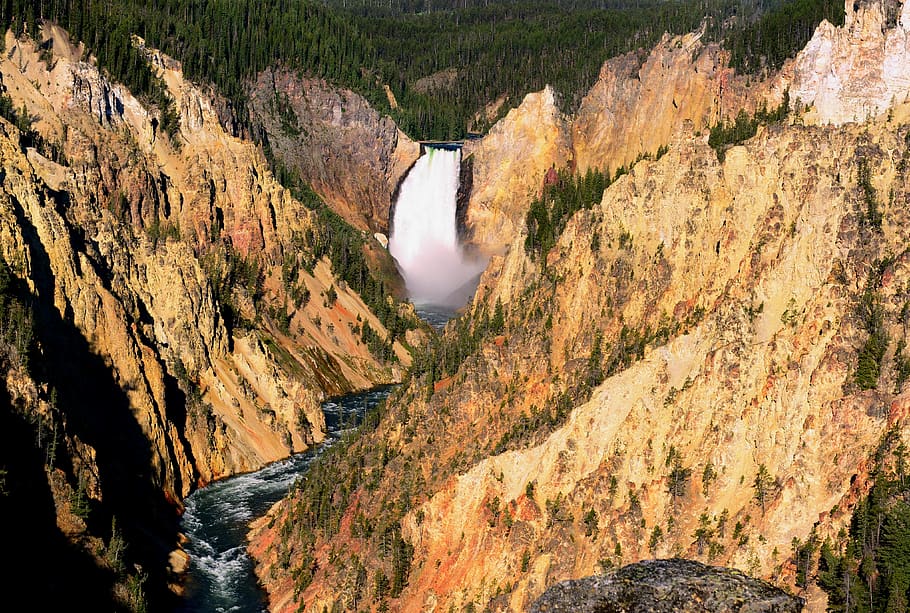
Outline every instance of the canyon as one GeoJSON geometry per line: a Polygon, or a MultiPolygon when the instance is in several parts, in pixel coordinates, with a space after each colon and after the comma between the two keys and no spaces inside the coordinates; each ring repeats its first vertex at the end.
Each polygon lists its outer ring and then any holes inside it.
{"type": "Polygon", "coordinates": [[[906,4],[897,22],[884,28],[881,4],[848,5],[843,28],[822,24],[805,50],[760,84],[724,69],[723,51],[692,36],[666,39],[653,51],[610,60],[575,116],[562,116],[549,89],[529,96],[482,139],[464,145],[474,182],[465,218],[473,246],[493,256],[467,314],[446,332],[441,355],[457,355],[453,370],[417,370],[391,398],[378,422],[254,526],[251,549],[274,611],[350,607],[365,601],[403,611],[466,609],[523,610],[550,585],[636,560],[680,556],[740,569],[802,593],[809,610],[825,610],[825,594],[814,584],[797,588],[792,544],[836,535],[850,523],[852,508],[871,486],[873,460],[891,431],[907,441],[908,390],[900,369],[907,330],[908,245],[907,222],[907,86],[899,71],[865,69],[869,64],[906,65],[906,4]],[[525,215],[554,168],[603,169],[617,179],[589,206],[569,217],[553,248],[539,255],[527,249],[525,215]],[[710,128],[719,120],[776,106],[789,97],[792,112],[785,123],[760,126],[753,138],[718,151],[708,145],[710,128]],[[873,382],[859,377],[857,357],[870,335],[862,304],[875,303],[888,342],[873,382]],[[876,110],[858,124],[843,118],[857,107],[858,90],[876,110]],[[844,87],[811,85],[819,66],[830,66],[844,87]],[[504,311],[502,327],[491,325],[496,309],[504,311]],[[328,513],[317,501],[328,497],[336,507],[328,513]]]}
{"type": "Polygon", "coordinates": [[[873,483],[877,459],[909,439],[910,391],[904,371],[910,292],[909,212],[910,110],[910,2],[847,2],[844,26],[822,22],[807,46],[779,70],[761,77],[734,73],[726,49],[695,32],[608,60],[578,108],[566,115],[552,87],[530,94],[484,135],[462,145],[457,231],[467,253],[490,260],[472,300],[438,338],[417,316],[386,246],[398,191],[425,149],[355,93],[276,64],[248,81],[248,118],[210,87],[187,80],[179,62],[133,38],[175,107],[176,130],[168,131],[163,109],[112,80],[63,29],[48,22],[34,38],[5,35],[0,80],[17,121],[0,120],[0,277],[24,308],[32,341],[18,339],[3,311],[4,403],[0,483],[7,525],[20,526],[12,546],[24,556],[12,580],[26,582],[52,551],[50,604],[63,607],[76,586],[100,610],[113,592],[118,609],[138,610],[143,585],[152,611],[177,603],[187,562],[176,526],[186,495],[216,479],[260,468],[326,440],[323,399],[381,384],[401,383],[358,431],[332,446],[285,498],[252,526],[249,549],[272,610],[526,610],[551,586],[645,559],[679,557],[738,569],[802,596],[811,612],[825,610],[826,594],[793,564],[795,544],[838,536],[873,483]],[[552,245],[540,250],[530,209],[554,210],[558,191],[586,181],[603,186],[560,224],[552,245]],[[717,145],[717,125],[785,106],[786,119],[761,122],[748,139],[717,145]],[[871,376],[861,361],[873,337],[886,339],[871,376]],[[124,540],[133,566],[122,564],[124,540]]]}
{"type": "MultiPolygon", "coordinates": [[[[226,131],[217,115],[223,101],[184,79],[178,63],[134,40],[146,54],[177,106],[179,129],[172,137],[161,130],[158,112],[106,77],[58,27],[46,26],[39,42],[7,36],[0,74],[5,92],[26,126],[2,122],[2,205],[0,209],[0,255],[31,297],[39,366],[37,375],[15,359],[4,380],[10,404],[25,421],[37,423],[39,443],[45,430],[54,432],[53,448],[66,458],[64,469],[47,460],[46,481],[51,517],[78,548],[97,552],[111,538],[112,516],[154,584],[178,583],[167,564],[181,566],[175,525],[182,499],[193,489],[220,477],[252,470],[322,441],[326,431],[320,403],[326,397],[398,380],[411,355],[317,249],[322,221],[275,179],[257,146],[226,131]],[[108,525],[90,530],[69,508],[78,492],[108,525]],[[373,355],[360,331],[367,326],[390,345],[384,356],[373,355]]],[[[364,233],[364,259],[382,262],[389,259],[380,245],[364,233]]],[[[391,306],[386,317],[418,328],[410,307],[391,306]]],[[[16,457],[4,463],[15,477],[16,457]]]]}

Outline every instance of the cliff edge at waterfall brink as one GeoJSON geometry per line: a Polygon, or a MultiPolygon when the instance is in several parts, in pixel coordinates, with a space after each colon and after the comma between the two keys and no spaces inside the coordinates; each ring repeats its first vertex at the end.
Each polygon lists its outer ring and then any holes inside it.
{"type": "Polygon", "coordinates": [[[459,187],[461,148],[438,148],[429,146],[402,183],[394,211],[394,218],[389,243],[389,251],[396,261],[406,284],[410,300],[416,305],[431,305],[455,309],[461,307],[470,300],[487,261],[468,257],[462,249],[457,224],[457,199],[459,187]]]}
{"type": "MultiPolygon", "coordinates": [[[[535,139],[528,126],[541,119],[540,142],[568,160],[565,122],[540,93],[518,108],[474,148],[475,219],[498,207],[511,217],[488,234],[505,246],[484,274],[469,313],[455,322],[361,435],[333,449],[292,495],[255,526],[251,547],[274,611],[372,606],[404,611],[476,609],[522,611],[554,584],[649,558],[682,557],[735,568],[801,594],[811,612],[842,604],[843,587],[899,608],[908,587],[901,574],[868,557],[877,546],[850,532],[851,521],[881,521],[899,532],[906,505],[885,486],[903,483],[910,432],[910,362],[907,351],[910,274],[910,108],[897,93],[884,111],[860,123],[820,122],[809,112],[773,113],[795,79],[807,79],[802,56],[742,94],[742,118],[755,132],[737,140],[717,129],[712,112],[686,118],[670,104],[654,105],[672,128],[667,152],[633,151],[610,130],[583,132],[605,142],[586,146],[590,169],[607,168],[609,173],[576,174],[542,158],[528,159],[527,191],[511,196],[505,185],[519,184],[520,164],[490,143],[510,143],[509,126],[521,147],[535,139]],[[507,171],[497,184],[497,159],[507,171]],[[625,173],[609,169],[619,159],[625,173]]],[[[657,58],[682,50],[677,62],[642,64],[639,75],[658,74],[660,65],[702,73],[708,52],[698,40],[668,39],[652,52],[657,58]]],[[[861,8],[843,30],[820,26],[814,39],[856,28],[875,36],[874,8],[861,8]]],[[[832,58],[860,70],[865,46],[854,44],[832,58]]],[[[716,77],[691,82],[707,89],[741,82],[715,67],[716,77]]],[[[893,37],[896,24],[877,31],[880,46],[893,37]]],[[[623,108],[605,91],[603,108],[623,108]]],[[[721,108],[709,93],[690,97],[721,108]]],[[[887,551],[905,561],[900,545],[887,551]]],[[[662,95],[641,87],[640,96],[662,95]]]]}
{"type": "Polygon", "coordinates": [[[173,604],[165,586],[179,591],[179,570],[187,564],[175,530],[182,499],[193,489],[213,479],[258,468],[324,439],[322,398],[397,380],[411,358],[400,340],[418,324],[411,310],[388,300],[367,263],[373,254],[366,238],[311,202],[301,203],[277,182],[257,146],[226,133],[215,110],[225,102],[185,80],[179,63],[133,39],[134,48],[150,64],[170,106],[156,106],[109,79],[61,29],[47,23],[34,40],[7,35],[0,70],[3,88],[0,152],[0,324],[4,403],[0,467],[0,502],[17,562],[10,584],[41,585],[40,603],[54,609],[87,604],[90,610],[162,610],[173,604]]]}

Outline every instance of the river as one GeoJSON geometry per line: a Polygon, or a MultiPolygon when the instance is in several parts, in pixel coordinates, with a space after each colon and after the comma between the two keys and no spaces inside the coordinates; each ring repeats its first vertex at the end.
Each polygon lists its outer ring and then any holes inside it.
{"type": "Polygon", "coordinates": [[[331,400],[323,404],[328,435],[326,443],[285,460],[274,463],[258,471],[217,481],[193,493],[185,501],[186,509],[180,526],[189,540],[185,548],[191,557],[186,586],[186,597],[178,611],[200,613],[237,611],[253,613],[267,610],[265,596],[253,572],[253,563],[246,550],[248,525],[252,520],[261,516],[276,502],[282,498],[318,455],[341,436],[345,430],[358,424],[365,413],[387,397],[393,386],[385,386],[331,400]]]}

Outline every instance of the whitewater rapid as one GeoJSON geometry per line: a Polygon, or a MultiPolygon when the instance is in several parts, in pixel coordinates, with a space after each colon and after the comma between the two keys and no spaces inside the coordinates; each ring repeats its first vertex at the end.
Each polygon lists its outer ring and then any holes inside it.
{"type": "Polygon", "coordinates": [[[345,432],[359,424],[365,414],[388,396],[391,386],[382,386],[374,389],[326,401],[322,406],[326,419],[327,439],[324,444],[270,465],[258,471],[218,481],[198,490],[186,499],[181,531],[189,538],[185,548],[190,557],[185,597],[177,608],[177,613],[268,613],[267,599],[254,573],[253,562],[246,549],[249,524],[253,519],[260,517],[275,503],[286,495],[297,479],[304,475],[313,461],[345,432]]]}
{"type": "Polygon", "coordinates": [[[460,176],[461,149],[456,147],[440,148],[427,146],[423,155],[419,158],[401,186],[395,208],[389,245],[389,251],[396,261],[406,284],[410,299],[416,305],[432,305],[456,308],[463,306],[472,296],[486,262],[466,255],[459,241],[457,223],[457,199],[460,176]]]}

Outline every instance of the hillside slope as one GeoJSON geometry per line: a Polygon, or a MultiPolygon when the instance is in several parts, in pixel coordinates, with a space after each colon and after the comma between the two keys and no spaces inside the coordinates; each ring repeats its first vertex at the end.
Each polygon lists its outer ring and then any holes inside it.
{"type": "MultiPolygon", "coordinates": [[[[443,344],[416,362],[419,367],[362,434],[340,447],[255,528],[252,549],[275,611],[367,606],[410,611],[473,607],[521,611],[549,585],[633,560],[677,555],[738,568],[795,589],[794,543],[837,535],[868,488],[873,460],[888,431],[910,440],[905,352],[910,271],[907,162],[909,109],[897,99],[882,116],[862,124],[814,125],[814,114],[795,114],[786,124],[760,127],[754,137],[719,154],[709,146],[706,127],[679,113],[665,156],[642,160],[568,220],[552,248],[541,254],[527,248],[522,218],[544,181],[542,169],[568,156],[529,161],[526,192],[513,190],[525,156],[508,157],[511,141],[532,152],[533,129],[516,129],[516,140],[493,129],[489,138],[500,138],[499,163],[474,161],[475,187],[501,197],[511,221],[507,225],[486,210],[473,212],[500,225],[485,235],[508,246],[490,261],[469,315],[449,327],[443,344]],[[514,171],[495,174],[511,158],[514,171]]],[[[746,110],[774,100],[801,71],[792,65],[742,99],[746,110]]],[[[558,117],[548,124],[545,95],[527,102],[545,148],[561,130],[558,117]]],[[[590,167],[606,167],[632,152],[622,144],[592,149],[590,167]]],[[[807,593],[811,610],[822,610],[824,599],[815,587],[807,593]]],[[[848,29],[875,13],[848,10],[848,29]]],[[[717,107],[713,98],[706,99],[705,123],[717,107]]],[[[521,107],[501,125],[519,125],[521,107]]],[[[861,46],[856,46],[849,65],[860,66],[861,46]]]]}
{"type": "MultiPolygon", "coordinates": [[[[396,339],[417,323],[412,311],[381,299],[385,311],[378,317],[332,266],[336,238],[347,237],[346,261],[362,249],[364,260],[382,253],[369,236],[324,225],[333,219],[306,207],[276,181],[260,151],[251,143],[228,135],[217,120],[217,98],[184,80],[178,63],[135,40],[164,81],[178,111],[179,129],[171,138],[160,129],[161,113],[106,77],[59,28],[47,26],[40,43],[7,35],[0,70],[6,101],[0,129],[0,255],[30,314],[35,344],[3,360],[12,418],[34,429],[36,451],[5,456],[2,469],[16,475],[28,470],[44,475],[63,536],[90,559],[99,550],[93,539],[112,540],[115,517],[130,556],[143,570],[98,561],[101,584],[149,575],[152,607],[160,607],[170,551],[177,546],[176,522],[183,498],[196,487],[218,477],[258,468],[323,440],[325,425],[319,402],[327,396],[397,380],[411,357],[383,324],[394,322],[396,339]],[[78,492],[84,522],[69,522],[68,500],[78,492]],[[369,324],[381,352],[372,351],[362,330],[369,324]],[[22,368],[21,352],[34,353],[31,370],[22,368]],[[45,455],[43,465],[28,464],[35,455],[45,455]]],[[[27,509],[37,502],[12,497],[13,508],[27,509]]],[[[50,578],[51,595],[66,600],[50,578]]]]}

